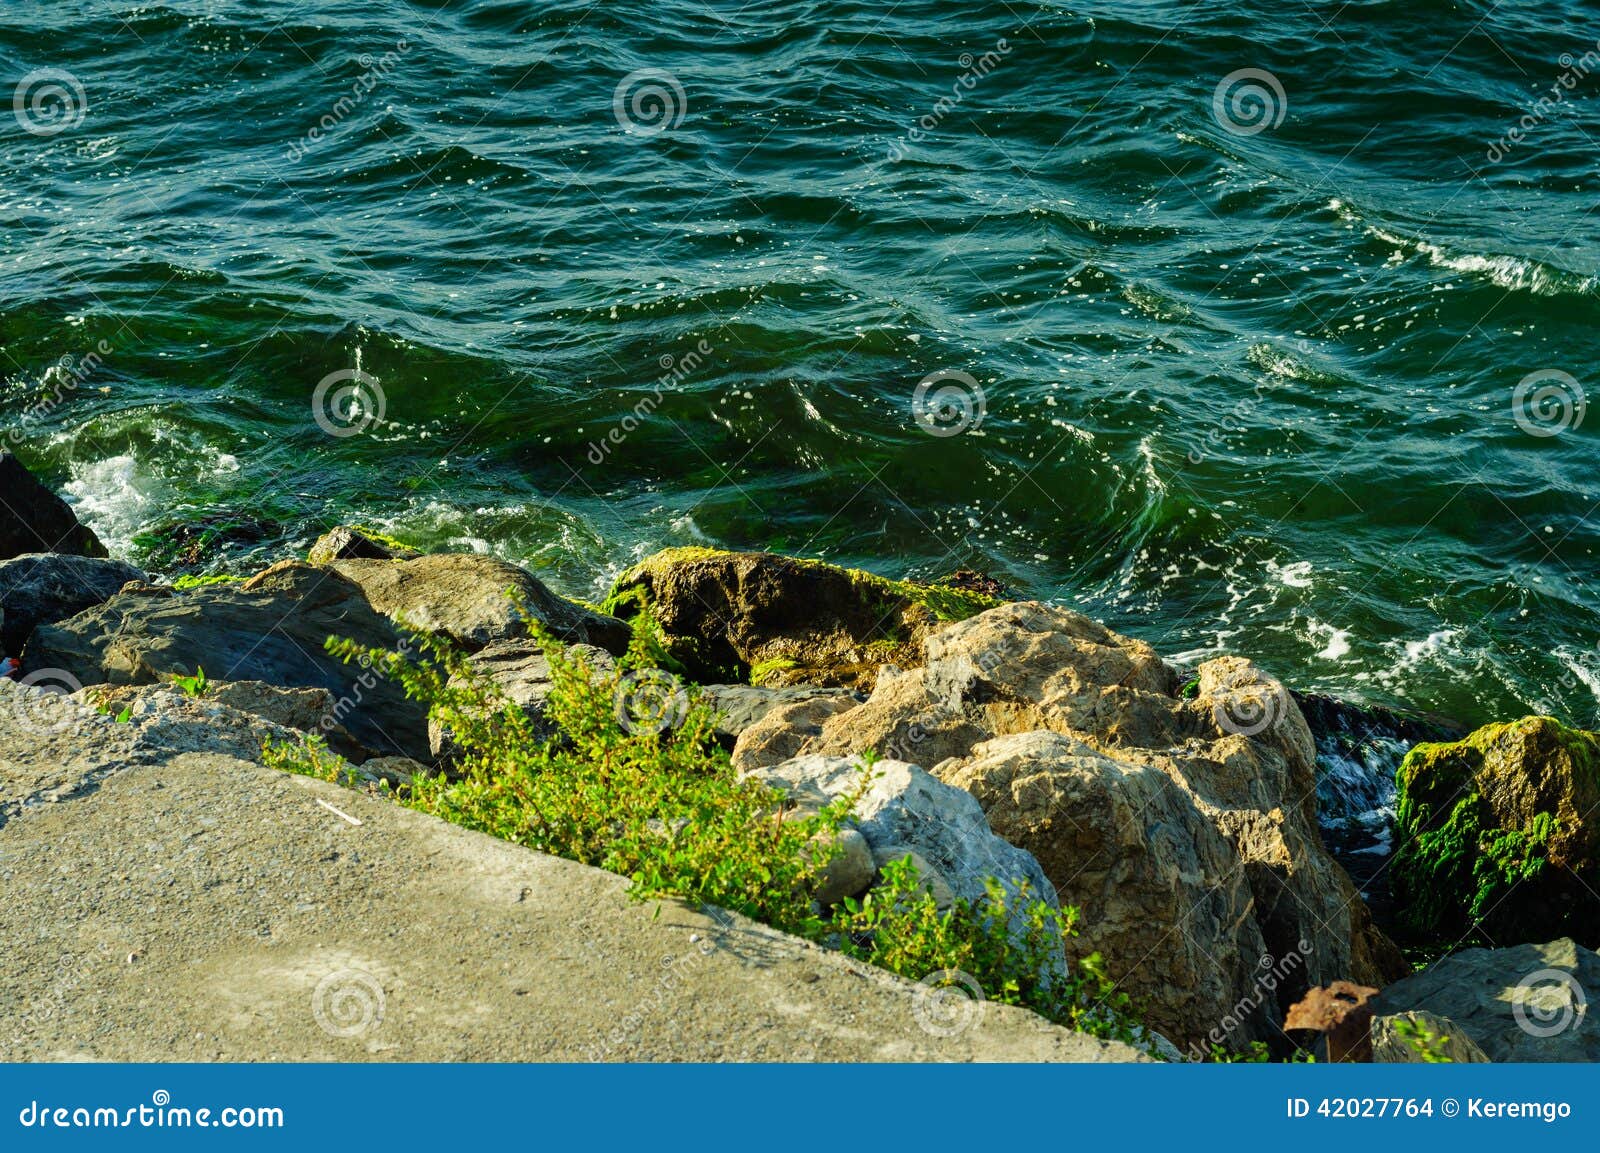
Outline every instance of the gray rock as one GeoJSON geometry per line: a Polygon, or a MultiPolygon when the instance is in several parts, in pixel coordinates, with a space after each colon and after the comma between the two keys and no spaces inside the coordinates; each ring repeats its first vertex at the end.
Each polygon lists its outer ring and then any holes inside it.
{"type": "Polygon", "coordinates": [[[374,611],[357,586],[332,570],[288,560],[242,583],[210,586],[174,595],[145,595],[136,591],[125,592],[64,622],[36,628],[26,652],[31,668],[61,672],[81,684],[151,684],[204,669],[212,681],[260,681],[269,685],[326,689],[333,699],[330,715],[368,749],[385,754],[429,758],[426,710],[421,703],[407,699],[401,686],[358,664],[345,664],[325,651],[324,642],[332,635],[395,651],[405,644],[390,621],[374,611]]]}
{"type": "MultiPolygon", "coordinates": [[[[120,701],[114,712],[96,697],[94,688],[68,693],[60,683],[29,684],[0,678],[0,732],[9,744],[0,754],[0,763],[10,769],[19,764],[56,762],[54,768],[31,780],[33,794],[55,799],[73,792],[65,767],[90,750],[94,760],[113,770],[166,755],[191,752],[257,758],[265,742],[295,742],[300,732],[205,697],[192,697],[168,685],[148,686],[134,698],[120,701]]],[[[0,795],[0,824],[8,806],[23,806],[31,793],[26,788],[11,796],[0,795]]]]}
{"type": "Polygon", "coordinates": [[[373,607],[386,616],[447,637],[468,651],[476,651],[493,642],[526,637],[528,627],[512,601],[513,591],[521,597],[529,613],[559,639],[567,642],[592,644],[618,655],[625,653],[631,634],[627,625],[558,596],[537,579],[519,567],[483,554],[430,554],[406,560],[346,559],[332,561],[332,567],[361,587],[373,607]]]}
{"type": "Polygon", "coordinates": [[[104,558],[52,553],[29,553],[0,562],[0,621],[0,654],[19,655],[23,650],[27,639],[38,625],[56,623],[107,600],[129,581],[145,581],[146,574],[132,565],[104,558]]]}
{"type": "Polygon", "coordinates": [[[394,757],[378,757],[369,759],[359,765],[358,774],[367,779],[377,782],[386,782],[392,787],[409,786],[417,775],[424,775],[432,771],[428,766],[408,758],[394,757]]]}
{"type": "MultiPolygon", "coordinates": [[[[875,862],[888,850],[913,850],[948,886],[953,895],[978,902],[986,896],[988,878],[996,878],[1014,895],[1020,881],[1026,881],[1033,895],[1057,906],[1056,891],[1033,856],[994,835],[980,805],[971,794],[937,780],[919,767],[898,761],[879,761],[873,768],[873,778],[854,808],[854,823],[873,850],[875,862]]],[[[835,798],[856,791],[863,778],[862,764],[852,759],[814,755],[792,759],[774,767],[756,770],[750,776],[799,798],[802,804],[815,804],[818,797],[835,798]]]]}
{"type": "Polygon", "coordinates": [[[32,553],[63,553],[93,557],[107,557],[107,550],[91,530],[80,524],[69,506],[34,477],[15,455],[7,451],[0,451],[0,560],[32,553]]]}
{"type": "Polygon", "coordinates": [[[701,686],[702,697],[716,714],[716,730],[718,737],[731,747],[745,731],[753,727],[774,710],[818,701],[835,702],[839,709],[860,703],[864,698],[847,689],[801,685],[778,687],[765,687],[742,684],[718,684],[701,686]]]}
{"type": "Polygon", "coordinates": [[[1600,994],[1600,955],[1565,937],[1551,942],[1495,949],[1473,948],[1451,955],[1422,972],[1386,987],[1372,1003],[1376,1015],[1386,1016],[1415,1011],[1429,1013],[1452,1021],[1493,1062],[1590,1062],[1600,1060],[1600,1024],[1595,1021],[1590,1000],[1600,994]]]}
{"type": "MultiPolygon", "coordinates": [[[[287,729],[323,737],[334,752],[356,763],[368,760],[374,753],[354,738],[336,718],[337,703],[332,693],[321,687],[285,687],[257,681],[209,682],[200,700],[252,715],[287,729]]],[[[164,684],[94,685],[81,690],[81,698],[97,710],[117,717],[127,708],[140,713],[152,699],[165,699],[164,694],[171,693],[172,685],[164,684]]]]}
{"type": "Polygon", "coordinates": [[[887,865],[903,860],[909,860],[916,869],[922,890],[933,897],[938,908],[942,910],[948,909],[954,904],[956,897],[954,889],[935,866],[919,853],[905,845],[885,844],[872,853],[876,873],[880,874],[887,865]]]}
{"type": "Polygon", "coordinates": [[[837,854],[829,860],[823,870],[823,877],[814,894],[815,899],[824,907],[835,905],[846,898],[860,895],[871,886],[876,872],[876,866],[870,846],[859,830],[847,826],[841,827],[834,841],[837,854]]]}
{"type": "Polygon", "coordinates": [[[1461,1027],[1449,1019],[1424,1011],[1409,1011],[1402,1013],[1374,1018],[1370,1025],[1374,1063],[1422,1063],[1427,1059],[1419,1046],[1401,1033],[1404,1026],[1419,1026],[1431,1034],[1434,1057],[1449,1063],[1487,1063],[1490,1059],[1461,1027]]]}

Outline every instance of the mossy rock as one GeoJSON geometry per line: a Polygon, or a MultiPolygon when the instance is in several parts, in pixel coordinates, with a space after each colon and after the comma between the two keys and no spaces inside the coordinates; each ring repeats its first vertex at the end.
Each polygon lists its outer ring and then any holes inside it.
{"type": "Polygon", "coordinates": [[[310,563],[325,565],[338,560],[355,559],[374,559],[397,560],[411,559],[423,554],[399,540],[363,526],[340,525],[319,537],[310,548],[307,558],[310,563]]]}
{"type": "Polygon", "coordinates": [[[201,511],[182,519],[171,519],[134,537],[132,543],[149,569],[173,577],[206,575],[226,554],[247,551],[274,539],[282,532],[282,526],[272,521],[250,515],[224,511],[201,511]]]}
{"type": "Polygon", "coordinates": [[[1549,717],[1532,717],[1484,727],[1460,741],[1417,745],[1398,769],[1397,850],[1391,866],[1395,896],[1404,928],[1421,936],[1476,936],[1504,946],[1568,936],[1593,947],[1600,939],[1600,735],[1570,728],[1549,717]]]}
{"type": "Polygon", "coordinates": [[[701,548],[675,548],[658,553],[621,575],[604,604],[604,611],[627,619],[648,603],[661,625],[668,653],[692,677],[704,683],[733,680],[756,681],[764,685],[812,684],[870,689],[882,664],[920,665],[922,638],[945,623],[965,619],[1001,603],[995,596],[967,589],[897,580],[817,561],[764,553],[727,552],[701,548]]]}

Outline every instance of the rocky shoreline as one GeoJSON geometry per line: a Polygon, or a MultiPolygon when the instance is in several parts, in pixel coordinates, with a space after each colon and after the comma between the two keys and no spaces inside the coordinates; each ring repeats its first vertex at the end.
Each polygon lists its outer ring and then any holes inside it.
{"type": "Polygon", "coordinates": [[[623,573],[602,606],[572,603],[517,566],[480,554],[427,554],[346,525],[249,578],[166,582],[118,560],[10,454],[0,454],[0,641],[11,675],[0,679],[0,864],[9,878],[31,867],[7,846],[45,809],[93,793],[128,768],[195,755],[259,766],[263,744],[317,736],[375,790],[404,790],[419,776],[450,772],[462,753],[450,728],[375,664],[351,665],[326,649],[331,636],[371,649],[409,652],[417,628],[452,645],[545,733],[553,673],[529,621],[595,668],[609,668],[629,650],[632,619],[647,608],[660,630],[663,670],[644,690],[669,718],[680,700],[704,699],[735,768],[816,811],[850,793],[856,806],[814,900],[826,907],[876,891],[892,863],[909,859],[941,907],[979,899],[994,878],[1079,911],[1065,966],[1102,965],[1170,1059],[1211,1059],[1221,1052],[1321,1053],[1379,1060],[1424,1060],[1435,1040],[1455,1060],[1575,1060],[1600,1056],[1582,991],[1600,979],[1596,807],[1600,800],[1597,738],[1537,717],[1466,734],[1448,725],[1295,693],[1245,659],[1228,655],[1178,670],[1147,646],[1059,606],[1014,600],[973,574],[926,586],[776,555],[669,549],[623,573]],[[862,754],[879,757],[870,790],[852,794],[862,754]],[[1417,975],[1396,939],[1435,961],[1417,975]]]}

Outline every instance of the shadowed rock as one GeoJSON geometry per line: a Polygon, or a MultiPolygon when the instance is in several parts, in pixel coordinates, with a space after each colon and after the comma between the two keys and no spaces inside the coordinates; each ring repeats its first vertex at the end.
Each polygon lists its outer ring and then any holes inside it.
{"type": "Polygon", "coordinates": [[[90,529],[80,524],[67,503],[39,482],[13,453],[0,450],[0,560],[32,553],[61,553],[102,558],[108,555],[104,546],[90,529]]]}
{"type": "Polygon", "coordinates": [[[128,582],[145,580],[145,574],[134,566],[104,558],[32,553],[0,562],[0,654],[20,655],[29,636],[38,625],[58,622],[107,600],[128,582]]]}
{"type": "Polygon", "coordinates": [[[1456,743],[1419,745],[1406,756],[1398,774],[1397,847],[1390,872],[1403,925],[1420,934],[1459,936],[1479,931],[1492,941],[1509,943],[1569,935],[1589,946],[1600,945],[1600,773],[1600,738],[1546,717],[1529,717],[1512,723],[1487,726],[1456,743]]]}
{"type": "Polygon", "coordinates": [[[1371,1005],[1379,1017],[1420,1010],[1449,1020],[1494,1062],[1563,1062],[1600,1060],[1600,1025],[1591,1003],[1600,991],[1600,956],[1567,937],[1547,943],[1495,949],[1469,948],[1438,961],[1427,969],[1385,988],[1371,1005]]]}
{"type": "Polygon", "coordinates": [[[948,621],[968,616],[997,602],[989,596],[957,588],[918,585],[813,561],[762,553],[737,553],[680,547],[657,554],[619,577],[607,606],[624,616],[637,612],[640,597],[651,608],[665,632],[669,649],[695,680],[705,683],[747,679],[763,685],[807,684],[869,688],[882,664],[916,659],[922,638],[948,621]]]}
{"type": "Polygon", "coordinates": [[[419,551],[381,541],[359,529],[349,526],[338,526],[319,537],[310,548],[307,559],[310,563],[326,565],[338,560],[361,559],[389,560],[398,559],[410,559],[420,555],[419,551]]]}
{"type": "Polygon", "coordinates": [[[357,585],[332,570],[289,560],[275,565],[244,583],[210,586],[183,593],[147,596],[143,591],[124,592],[66,621],[36,629],[26,654],[31,667],[63,670],[82,684],[148,684],[203,668],[214,681],[261,681],[269,685],[322,688],[333,697],[333,717],[369,750],[429,760],[425,706],[405,698],[402,687],[357,664],[345,664],[325,651],[324,643],[331,635],[393,650],[405,647],[391,622],[373,610],[357,585]]]}

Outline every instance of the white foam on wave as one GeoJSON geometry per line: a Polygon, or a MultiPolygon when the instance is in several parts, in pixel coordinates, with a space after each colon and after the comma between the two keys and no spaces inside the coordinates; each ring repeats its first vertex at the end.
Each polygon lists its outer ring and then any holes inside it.
{"type": "Polygon", "coordinates": [[[131,551],[133,538],[161,506],[167,488],[161,479],[144,474],[132,455],[118,455],[101,461],[71,466],[71,478],[63,487],[63,494],[81,521],[91,528],[114,555],[126,555],[131,551]]]}
{"type": "Polygon", "coordinates": [[[1404,642],[1405,661],[1409,665],[1413,665],[1428,657],[1445,650],[1459,633],[1458,629],[1447,629],[1431,632],[1424,640],[1404,642]]]}
{"type": "Polygon", "coordinates": [[[1593,650],[1581,650],[1566,646],[1560,646],[1553,650],[1552,654],[1576,681],[1585,686],[1599,703],[1600,701],[1600,654],[1593,650]]]}
{"type": "Polygon", "coordinates": [[[1320,659],[1337,661],[1351,652],[1350,631],[1312,619],[1306,623],[1313,638],[1324,636],[1328,638],[1326,646],[1314,656],[1320,659]]]}
{"type": "Polygon", "coordinates": [[[1312,584],[1311,574],[1314,567],[1310,561],[1298,561],[1283,565],[1269,559],[1265,567],[1270,577],[1287,588],[1309,588],[1312,584]]]}
{"type": "Polygon", "coordinates": [[[1580,295],[1592,293],[1598,284],[1596,278],[1555,269],[1536,260],[1508,255],[1453,252],[1445,247],[1426,240],[1414,240],[1377,226],[1369,226],[1366,230],[1369,235],[1392,245],[1403,252],[1408,249],[1426,258],[1431,265],[1467,275],[1481,276],[1502,289],[1527,291],[1538,295],[1580,295]]]}

